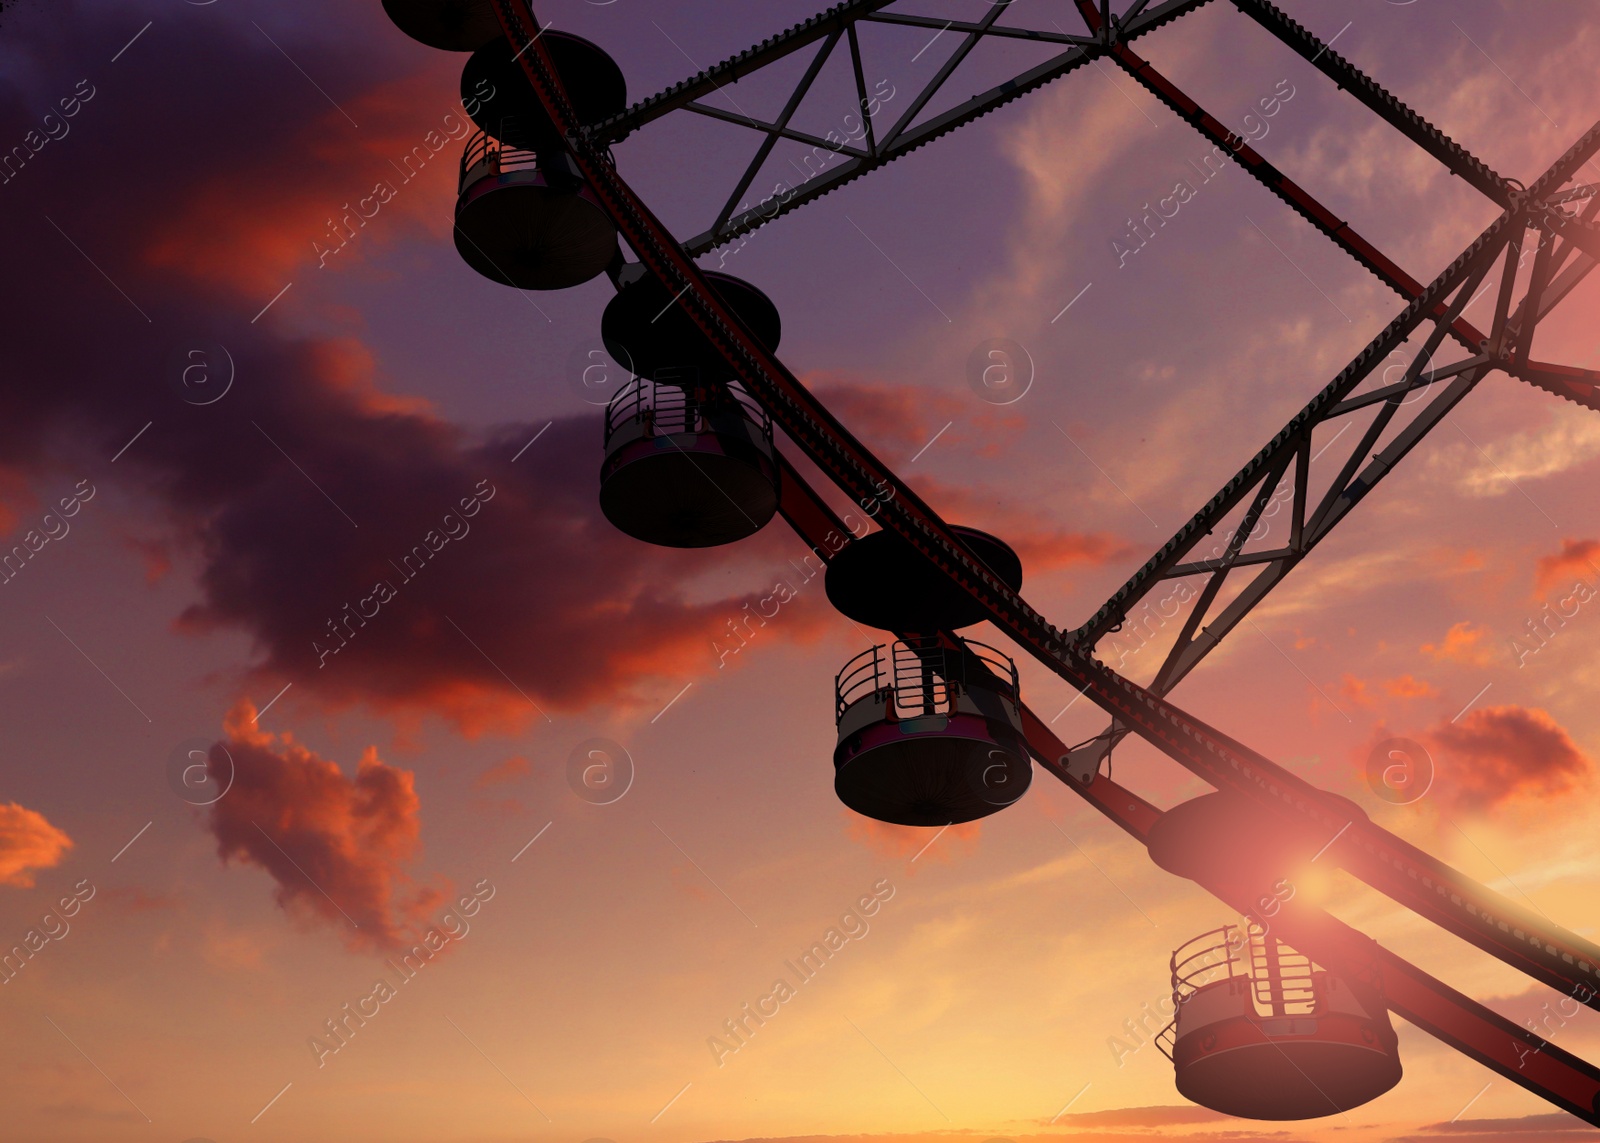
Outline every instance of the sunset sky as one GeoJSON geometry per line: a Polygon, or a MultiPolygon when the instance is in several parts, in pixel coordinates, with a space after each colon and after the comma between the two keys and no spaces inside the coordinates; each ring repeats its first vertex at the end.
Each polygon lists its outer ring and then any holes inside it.
{"type": "MultiPolygon", "coordinates": [[[[612,529],[597,508],[603,413],[575,378],[613,291],[605,277],[562,293],[521,293],[480,278],[452,247],[462,56],[427,49],[396,30],[376,0],[13,0],[0,10],[0,147],[31,156],[0,177],[0,552],[30,551],[0,584],[0,949],[39,945],[0,985],[0,1143],[511,1143],[1039,1139],[1566,1140],[1594,1131],[1397,1019],[1405,1077],[1394,1091],[1350,1113],[1302,1123],[1232,1121],[1183,1101],[1165,1056],[1130,1029],[1165,995],[1172,948],[1234,918],[1041,770],[1016,806],[944,832],[879,825],[844,808],[832,792],[833,674],[872,641],[794,567],[807,549],[780,520],[736,546],[685,551],[651,548],[612,529]],[[734,1053],[714,1041],[833,929],[849,936],[834,958],[734,1053]],[[233,765],[226,792],[185,787],[189,751],[220,746],[233,765]],[[611,801],[572,776],[597,738],[620,749],[611,801]],[[730,655],[727,631],[782,581],[796,596],[730,655]],[[335,653],[326,630],[383,581],[394,596],[335,653]],[[394,192],[341,246],[329,233],[382,182],[394,192]],[[448,541],[409,579],[393,565],[429,535],[448,541]],[[437,954],[412,974],[400,956],[431,933],[437,954]]],[[[1403,306],[1397,297],[1238,168],[1197,175],[1211,145],[1107,62],[1074,73],[700,261],[757,284],[782,311],[781,359],[947,519],[1001,535],[1021,553],[1028,601],[1062,628],[1078,626],[1403,306]],[[1036,376],[1015,404],[987,403],[969,382],[969,355],[995,337],[1024,346],[1036,376]],[[1129,223],[1183,179],[1194,193],[1135,253],[1129,223]]],[[[1465,872],[1593,941],[1599,905],[1600,414],[1494,374],[1178,689],[1173,700],[1465,872]],[[1392,806],[1365,783],[1370,748],[1393,735],[1425,743],[1438,770],[1426,797],[1392,806]],[[1582,594],[1555,635],[1530,652],[1526,624],[1582,594]]],[[[1600,27],[1587,0],[1281,0],[1284,9],[1495,170],[1528,184],[1600,116],[1600,27]]],[[[1137,50],[1237,132],[1270,100],[1255,147],[1421,281],[1433,278],[1499,211],[1223,0],[1140,40],[1137,50]]],[[[825,0],[539,0],[538,17],[604,46],[639,100],[814,14],[825,0]]],[[[708,228],[760,140],[751,131],[677,111],[617,145],[618,169],[680,238],[708,228]]],[[[1345,921],[1519,1023],[1558,997],[1339,872],[1307,890],[1345,921]]],[[[861,44],[894,118],[954,48],[956,35],[875,25],[861,44]]],[[[1588,280],[1539,329],[1540,359],[1600,367],[1600,285],[1588,280]]],[[[1023,697],[1070,743],[1099,733],[1106,717],[1039,665],[1022,662],[1023,697]]],[[[1165,808],[1209,787],[1132,738],[1114,754],[1115,778],[1165,808]]],[[[930,114],[1055,53],[980,46],[930,114]]],[[[810,57],[806,51],[706,102],[772,118],[810,57]]],[[[795,125],[839,131],[856,98],[831,64],[795,125]]],[[[1068,0],[1014,0],[1007,23],[1082,32],[1068,0]]],[[[1600,1056],[1600,1018],[1585,1009],[1553,1038],[1579,1055],[1600,1056]]],[[[779,148],[751,195],[802,178],[798,149],[779,148]]],[[[1161,655],[1107,644],[1101,657],[1143,683],[1161,655]]],[[[901,0],[896,10],[975,20],[985,3],[901,0]]],[[[1487,327],[1493,291],[1466,313],[1487,327]]]]}

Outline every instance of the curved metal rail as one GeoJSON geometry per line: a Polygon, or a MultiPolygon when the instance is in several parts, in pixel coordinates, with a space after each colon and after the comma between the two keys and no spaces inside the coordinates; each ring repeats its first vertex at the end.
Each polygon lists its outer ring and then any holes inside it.
{"type": "Polygon", "coordinates": [[[741,418],[755,426],[769,442],[772,434],[771,420],[761,406],[736,384],[718,384],[705,392],[666,382],[636,377],[618,390],[607,403],[604,421],[604,443],[608,446],[618,430],[635,422],[644,422],[648,434],[696,433],[716,429],[718,415],[741,418]]]}
{"type": "Polygon", "coordinates": [[[537,157],[533,151],[512,147],[480,130],[470,137],[463,150],[458,176],[458,194],[465,191],[467,187],[483,178],[496,176],[513,171],[533,170],[538,168],[537,157]]]}
{"type": "MultiPolygon", "coordinates": [[[[1220,789],[1234,789],[1276,813],[1339,829],[1328,852],[1380,889],[1540,980],[1573,988],[1574,994],[1595,1007],[1596,952],[1585,940],[1545,922],[1507,926],[1510,903],[1368,822],[1349,822],[1343,808],[1274,763],[1109,670],[1048,622],[969,553],[941,519],[841,425],[725,308],[679,245],[625,183],[598,148],[575,131],[575,120],[543,45],[530,29],[537,27],[526,0],[494,0],[497,12],[531,82],[554,122],[564,131],[575,162],[644,264],[670,287],[683,287],[677,301],[723,355],[738,377],[819,467],[856,500],[893,490],[878,517],[964,590],[1020,645],[1154,745],[1220,789]]],[[[1422,1026],[1561,1107],[1595,1123],[1600,1072],[1541,1040],[1542,1064],[1524,1070],[1487,1039],[1497,1022],[1470,1001],[1400,961],[1422,1026]]],[[[1365,354],[1394,348],[1505,244],[1524,218],[1509,209],[1396,319],[1365,354]]],[[[1319,948],[1318,957],[1348,977],[1377,964],[1371,943],[1314,911],[1286,909],[1290,925],[1312,937],[1296,945],[1319,948]],[[1333,961],[1349,961],[1349,973],[1333,961]]],[[[1536,204],[1561,188],[1600,146],[1600,124],[1571,147],[1527,192],[1536,204]]],[[[1512,1045],[1530,1042],[1514,1025],[1500,1021],[1513,1032],[1512,1045]]],[[[1149,807],[1127,802],[1136,818],[1147,818],[1149,807]]],[[[1086,784],[1107,791],[1097,773],[1086,784]]],[[[1227,901],[1228,891],[1206,886],[1227,901]]]]}
{"type": "Polygon", "coordinates": [[[1019,676],[1014,662],[1005,653],[977,641],[958,637],[953,647],[937,636],[907,636],[889,645],[878,644],[848,661],[835,678],[836,713],[841,715],[847,707],[873,693],[892,692],[896,712],[915,711],[920,714],[951,713],[957,694],[975,684],[1016,702],[1019,695],[1019,676]]]}
{"type": "MultiPolygon", "coordinates": [[[[515,15],[523,0],[495,0],[515,44],[534,48],[523,55],[526,70],[557,123],[566,125],[575,160],[646,265],[671,287],[682,287],[678,302],[717,346],[749,390],[822,469],[856,500],[887,487],[895,491],[878,517],[968,592],[1013,639],[1131,728],[1218,788],[1234,789],[1281,813],[1307,820],[1341,836],[1330,851],[1377,887],[1545,982],[1568,988],[1596,979],[1600,952],[1577,936],[1541,922],[1507,925],[1503,917],[1524,921],[1525,912],[1370,823],[1349,823],[1344,811],[1302,780],[1104,667],[1042,617],[966,550],[941,519],[823,408],[802,384],[756,342],[712,293],[697,269],[606,160],[572,131],[573,118],[543,50],[515,15]]],[[[1362,357],[1396,348],[1417,324],[1503,244],[1520,217],[1507,212],[1421,294],[1362,357]]],[[[1563,185],[1600,145],[1599,126],[1585,135],[1529,192],[1536,200],[1563,185]]]]}

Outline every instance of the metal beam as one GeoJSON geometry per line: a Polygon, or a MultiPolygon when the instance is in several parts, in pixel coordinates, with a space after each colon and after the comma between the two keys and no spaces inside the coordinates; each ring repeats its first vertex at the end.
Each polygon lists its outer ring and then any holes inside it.
{"type": "Polygon", "coordinates": [[[891,142],[880,137],[875,155],[857,156],[811,177],[795,187],[779,186],[771,195],[741,213],[733,215],[721,228],[710,229],[688,240],[683,247],[692,257],[710,252],[857,179],[1049,83],[1088,62],[1090,49],[1073,48],[944,112],[905,130],[891,142]]]}
{"type": "MultiPolygon", "coordinates": [[[[1600,1094],[1600,1069],[1487,1008],[1302,899],[1282,906],[1269,922],[1279,936],[1345,981],[1364,987],[1396,1014],[1451,1047],[1571,1114],[1596,1124],[1595,1101],[1600,1094]]],[[[1164,814],[1159,808],[1097,771],[1085,780],[1071,776],[1063,762],[1070,750],[1041,717],[1024,703],[1019,703],[1028,749],[1040,765],[1142,846],[1164,814]]],[[[849,535],[844,524],[780,452],[779,459],[784,475],[784,516],[810,550],[828,562],[838,538],[849,535]]],[[[1202,882],[1201,887],[1247,918],[1258,909],[1256,896],[1237,887],[1202,882]]]]}
{"type": "MultiPolygon", "coordinates": [[[[1104,667],[1044,618],[970,552],[945,521],[853,435],[734,317],[672,235],[621,177],[606,152],[574,130],[576,118],[526,0],[491,0],[539,100],[567,142],[574,164],[641,260],[669,289],[682,285],[676,303],[703,333],[745,387],[817,466],[854,500],[879,499],[878,522],[906,541],[973,601],[1022,648],[1203,780],[1308,828],[1338,830],[1327,848],[1336,861],[1408,907],[1553,988],[1590,989],[1589,1005],[1600,1008],[1591,984],[1600,978],[1600,947],[1533,915],[1365,819],[1351,820],[1351,803],[1329,796],[1236,740],[1104,667]]],[[[1390,325],[1395,344],[1379,346],[1385,354],[1473,274],[1487,250],[1490,257],[1510,239],[1515,217],[1503,215],[1390,325]]],[[[1531,190],[1535,200],[1561,187],[1600,147],[1599,123],[1558,159],[1531,190]]]]}
{"type": "Polygon", "coordinates": [[[1512,206],[1514,189],[1510,183],[1338,54],[1268,0],[1231,0],[1234,6],[1312,64],[1368,108],[1459,177],[1503,208],[1512,206]]]}
{"type": "MultiPolygon", "coordinates": [[[[855,0],[837,5],[789,30],[666,90],[583,132],[596,144],[613,144],[644,125],[679,108],[786,138],[851,156],[847,161],[810,177],[797,186],[781,183],[756,204],[723,220],[684,243],[692,257],[714,250],[1037,89],[1072,70],[1104,50],[1095,39],[1008,26],[995,22],[1010,0],[998,0],[983,21],[952,23],[914,15],[883,12],[894,0],[855,0]],[[849,32],[858,90],[864,88],[855,31],[860,22],[955,28],[969,38],[915,98],[912,108],[881,140],[875,136],[873,123],[864,115],[869,144],[866,154],[775,125],[698,102],[723,87],[828,36],[849,32]],[[996,85],[941,114],[911,127],[915,115],[944,84],[974,42],[983,36],[1071,45],[1069,50],[996,85]]],[[[1132,19],[1120,30],[1121,39],[1132,39],[1153,31],[1206,4],[1210,0],[1167,0],[1132,19]]]]}
{"type": "MultiPolygon", "coordinates": [[[[1351,226],[1258,153],[1243,137],[1237,136],[1135,52],[1119,42],[1111,47],[1110,56],[1134,79],[1292,209],[1392,289],[1407,299],[1416,297],[1422,288],[1419,282],[1359,234],[1351,226]]],[[[1480,350],[1485,336],[1468,321],[1460,320],[1451,332],[1469,353],[1480,350]]],[[[1086,6],[1089,0],[1079,0],[1081,6],[1086,6]]]]}
{"type": "MultiPolygon", "coordinates": [[[[1452,384],[1433,398],[1357,473],[1354,467],[1366,451],[1359,447],[1351,452],[1345,471],[1331,486],[1326,511],[1308,524],[1303,505],[1311,460],[1309,431],[1303,435],[1295,470],[1296,494],[1290,522],[1291,544],[1286,548],[1243,553],[1227,566],[1221,557],[1175,565],[1148,582],[1138,597],[1148,595],[1159,583],[1207,573],[1219,581],[1228,571],[1251,565],[1265,566],[1220,615],[1201,628],[1203,597],[1173,645],[1150,690],[1165,695],[1208,655],[1332,530],[1480,381],[1504,362],[1482,355],[1341,401],[1326,412],[1318,425],[1444,379],[1452,384]]],[[[1593,260],[1584,255],[1557,278],[1542,296],[1533,320],[1544,316],[1594,268],[1593,260]]],[[[1073,757],[1072,770],[1080,776],[1093,770],[1129,730],[1116,722],[1073,757]]],[[[1266,490],[1279,478],[1273,476],[1250,486],[1266,490]]],[[[1596,401],[1595,391],[1584,388],[1589,400],[1596,401]]],[[[1122,605],[1131,613],[1137,598],[1122,605]]]]}
{"type": "MultiPolygon", "coordinates": [[[[1284,459],[1303,447],[1316,427],[1399,348],[1428,317],[1419,300],[1414,302],[1350,362],[1259,452],[1077,631],[1074,639],[1090,647],[1124,619],[1130,609],[1191,550],[1225,520],[1229,513],[1257,486],[1268,472],[1281,470],[1284,459]]],[[[1460,289],[1462,282],[1483,272],[1508,239],[1509,220],[1501,219],[1475,243],[1423,293],[1430,311],[1460,289]]]]}
{"type": "Polygon", "coordinates": [[[781,59],[822,38],[843,30],[866,14],[888,6],[894,0],[847,0],[704,71],[636,104],[615,116],[585,129],[585,134],[600,145],[617,143],[641,127],[781,59]]]}
{"type": "Polygon", "coordinates": [[[994,23],[988,25],[965,21],[943,20],[931,17],[897,13],[879,12],[862,17],[863,22],[877,23],[971,33],[1003,38],[1011,38],[1037,42],[1084,46],[1093,46],[1098,42],[1089,37],[1008,26],[994,23]]]}

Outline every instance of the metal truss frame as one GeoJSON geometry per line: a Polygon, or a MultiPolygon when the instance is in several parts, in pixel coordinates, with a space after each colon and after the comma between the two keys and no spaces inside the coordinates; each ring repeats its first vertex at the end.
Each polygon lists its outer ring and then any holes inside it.
{"type": "MultiPolygon", "coordinates": [[[[1537,323],[1594,269],[1597,259],[1591,228],[1600,200],[1586,185],[1533,201],[1265,0],[1232,0],[1235,4],[1471,186],[1521,220],[1523,233],[1508,238],[1493,323],[1485,335],[1460,315],[1478,296],[1465,289],[1448,311],[1434,310],[1434,330],[1399,381],[1355,393],[1380,370],[1387,381],[1393,329],[1385,331],[1324,389],[1080,628],[1076,637],[1092,646],[1121,631],[1132,613],[1160,583],[1203,575],[1195,606],[1177,632],[1149,689],[1165,695],[1203,659],[1487,375],[1497,368],[1588,408],[1600,409],[1594,372],[1534,362],[1528,357],[1537,323]],[[1284,480],[1292,480],[1293,492],[1286,543],[1244,551],[1284,480]],[[1338,469],[1314,508],[1307,500],[1315,461],[1361,418],[1368,423],[1352,448],[1337,457],[1338,469]],[[1230,574],[1248,568],[1261,569],[1209,623],[1204,622],[1230,574]],[[1243,520],[1210,555],[1184,562],[1248,498],[1243,520]],[[1525,295],[1514,311],[1508,307],[1527,256],[1526,232],[1538,235],[1525,295]],[[1473,356],[1436,368],[1433,359],[1446,332],[1473,356]],[[1401,428],[1392,423],[1403,407],[1448,380],[1401,428]],[[1315,430],[1346,420],[1324,448],[1312,453],[1315,430]],[[1575,216],[1563,208],[1587,199],[1587,206],[1575,216]],[[1394,431],[1381,451],[1372,451],[1391,427],[1394,431]]],[[[1111,56],[1126,72],[1205,137],[1224,144],[1240,166],[1403,297],[1416,299],[1422,287],[1391,261],[1124,45],[1090,0],[1075,0],[1087,24],[1109,43],[1111,56]]],[[[1073,753],[1069,767],[1074,774],[1099,765],[1128,730],[1115,723],[1073,753]]]]}
{"type": "MultiPolygon", "coordinates": [[[[673,237],[618,174],[604,137],[579,130],[527,0],[492,0],[521,68],[557,127],[564,133],[572,160],[646,268],[671,288],[681,287],[676,300],[745,386],[808,458],[846,494],[861,503],[878,502],[880,520],[983,607],[985,614],[1020,647],[1080,690],[1114,719],[1218,789],[1249,799],[1263,812],[1331,837],[1324,852],[1384,894],[1536,979],[1600,1009],[1600,948],[1513,903],[1374,824],[1352,803],[1323,793],[1279,765],[1096,661],[1085,635],[1057,630],[969,552],[936,512],[858,440],[738,321],[706,283],[691,251],[673,237]]],[[[1548,373],[1578,388],[1590,383],[1583,372],[1533,363],[1528,357],[1534,325],[1592,266],[1597,245],[1591,214],[1595,195],[1566,189],[1578,169],[1600,151],[1600,123],[1581,137],[1526,191],[1512,185],[1499,218],[1428,285],[1420,287],[1399,315],[1222,493],[1236,507],[1254,489],[1247,520],[1260,517],[1263,485],[1275,487],[1294,462],[1298,487],[1310,420],[1374,409],[1366,434],[1372,446],[1408,395],[1428,383],[1450,383],[1385,449],[1438,423],[1444,407],[1419,431],[1412,430],[1429,408],[1505,360],[1523,373],[1548,373]],[[1428,360],[1445,337],[1458,334],[1461,313],[1503,253],[1506,259],[1493,328],[1468,360],[1437,369],[1428,360]],[[1399,383],[1358,395],[1354,390],[1375,368],[1429,321],[1434,327],[1399,383]],[[1529,227],[1544,231],[1526,290],[1515,311],[1512,261],[1529,227]],[[1563,210],[1566,203],[1590,199],[1583,217],[1563,210]]],[[[1600,1070],[1476,1004],[1310,905],[1291,901],[1273,921],[1290,943],[1369,992],[1368,995],[1496,1072],[1592,1124],[1600,1125],[1600,1070]]],[[[1031,711],[1024,718],[1031,749],[1041,764],[1133,836],[1143,840],[1160,812],[1095,769],[1079,775],[1068,770],[1065,748],[1031,711]]],[[[1106,51],[1140,22],[1184,12],[1205,0],[1135,1],[1118,21],[1107,1],[1084,6],[1086,20],[1106,51]]],[[[803,537],[824,539],[840,527],[825,501],[784,461],[783,515],[803,537]]],[[[1300,537],[1320,535],[1357,502],[1361,451],[1346,460],[1316,509],[1301,496],[1300,537]]],[[[1131,583],[1146,583],[1181,566],[1166,547],[1131,583]]],[[[1204,886],[1231,906],[1250,912],[1254,894],[1219,885],[1204,886]]],[[[1246,555],[1243,541],[1229,540],[1230,570],[1246,555]]]]}
{"type": "MultiPolygon", "coordinates": [[[[691,256],[698,256],[734,240],[1029,93],[1105,54],[1105,46],[1092,37],[999,24],[1012,0],[996,0],[979,22],[949,21],[885,11],[896,0],[848,0],[586,130],[596,142],[614,144],[641,127],[679,108],[713,119],[756,130],[765,137],[710,228],[681,244],[691,256]],[[912,99],[911,106],[881,137],[864,115],[866,148],[852,147],[792,129],[789,122],[842,38],[847,40],[858,101],[869,100],[857,30],[861,22],[956,31],[963,36],[952,56],[912,99]],[[982,39],[1010,39],[1068,46],[1065,51],[913,127],[915,119],[982,39]],[[811,45],[819,46],[776,121],[768,122],[701,102],[724,87],[811,45]],[[816,173],[801,185],[745,208],[737,208],[779,139],[787,139],[847,157],[844,162],[816,173]]],[[[1120,32],[1124,39],[1138,38],[1210,0],[1168,0],[1129,20],[1120,32]]]]}
{"type": "MultiPolygon", "coordinates": [[[[1118,17],[1093,0],[1074,0],[1089,35],[1024,28],[999,23],[1011,0],[995,0],[980,21],[948,21],[890,10],[895,0],[854,0],[831,9],[592,128],[594,138],[612,143],[676,108],[754,129],[765,136],[710,228],[682,245],[691,256],[709,252],[1097,58],[1108,58],[1386,285],[1410,301],[1423,291],[1419,282],[1128,47],[1128,43],[1209,1],[1175,0],[1153,6],[1137,1],[1118,17]],[[864,150],[791,129],[790,122],[840,41],[847,40],[857,98],[869,98],[856,29],[863,22],[957,31],[964,36],[934,77],[913,97],[911,106],[880,139],[866,114],[864,150]],[[985,36],[1067,45],[1069,50],[913,128],[916,117],[985,36]],[[768,123],[701,103],[700,98],[813,44],[818,47],[776,121],[768,123]],[[817,173],[791,192],[734,213],[781,138],[846,155],[846,162],[817,173]]],[[[1471,356],[1450,366],[1434,367],[1437,339],[1431,341],[1421,369],[1409,369],[1400,383],[1353,395],[1374,373],[1393,373],[1387,357],[1343,372],[1285,429],[1290,438],[1259,453],[1076,633],[1093,646],[1116,634],[1160,583],[1204,574],[1197,605],[1179,632],[1150,688],[1164,695],[1204,658],[1458,402],[1495,368],[1579,404],[1600,410],[1600,372],[1530,360],[1531,328],[1594,267],[1600,248],[1593,222],[1599,200],[1592,187],[1576,187],[1523,210],[1527,226],[1538,231],[1540,252],[1559,236],[1564,242],[1554,266],[1559,271],[1576,248],[1583,253],[1561,277],[1540,283],[1549,296],[1496,315],[1496,325],[1487,336],[1456,310],[1445,329],[1471,356]],[[1304,500],[1317,483],[1310,471],[1325,449],[1312,453],[1313,432],[1373,405],[1381,406],[1314,510],[1304,500]],[[1272,549],[1244,550],[1263,516],[1276,501],[1281,480],[1292,480],[1294,497],[1287,542],[1272,549]],[[1247,518],[1210,556],[1180,563],[1254,491],[1247,518]],[[1230,574],[1250,567],[1261,570],[1210,624],[1203,622],[1230,574]],[[1408,418],[1395,416],[1442,380],[1451,383],[1408,418]],[[1359,465],[1388,429],[1395,430],[1388,444],[1364,466],[1359,465]],[[1577,216],[1561,208],[1586,198],[1589,207],[1577,216]]],[[[1504,209],[1521,202],[1522,188],[1489,167],[1266,0],[1230,1],[1459,178],[1504,209]]],[[[1072,755],[1072,772],[1100,763],[1129,729],[1115,724],[1072,755]]],[[[1520,236],[1502,277],[1502,295],[1527,258],[1520,236]]]]}

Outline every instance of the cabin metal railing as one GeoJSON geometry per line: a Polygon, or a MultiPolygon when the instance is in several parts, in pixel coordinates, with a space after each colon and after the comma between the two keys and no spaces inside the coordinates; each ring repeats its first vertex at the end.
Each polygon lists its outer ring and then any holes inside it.
{"type": "Polygon", "coordinates": [[[1175,1017],[1153,1037],[1153,1041],[1157,1047],[1168,1059],[1172,1061],[1176,1040],[1176,1019],[1175,1017]]]}
{"type": "Polygon", "coordinates": [[[1174,1018],[1153,1038],[1159,1049],[1170,1058],[1176,1037],[1177,1009],[1203,987],[1223,980],[1237,978],[1248,980],[1253,1010],[1259,1018],[1313,1016],[1319,1004],[1313,975],[1318,969],[1309,957],[1290,948],[1257,925],[1241,926],[1231,924],[1200,934],[1175,950],[1169,962],[1174,1018]]]}
{"type": "Polygon", "coordinates": [[[534,152],[509,146],[480,129],[467,142],[462,153],[458,178],[458,195],[483,178],[494,177],[506,172],[538,169],[538,161],[534,152]]]}
{"type": "Polygon", "coordinates": [[[729,420],[737,417],[741,427],[752,427],[770,441],[772,432],[770,419],[750,395],[735,383],[710,387],[688,387],[645,378],[634,378],[615,393],[606,406],[604,441],[608,447],[618,430],[641,423],[646,436],[714,431],[724,428],[729,420]]]}
{"type": "Polygon", "coordinates": [[[895,644],[891,662],[895,712],[903,718],[906,714],[925,715],[949,714],[953,711],[957,692],[941,667],[947,667],[940,654],[903,653],[905,644],[895,644]]]}
{"type": "Polygon", "coordinates": [[[1251,961],[1252,995],[1258,1014],[1283,1017],[1315,1014],[1317,1000],[1312,974],[1315,968],[1309,957],[1296,952],[1269,936],[1262,940],[1251,940],[1251,961]]]}
{"type": "Polygon", "coordinates": [[[852,703],[869,694],[883,689],[885,645],[875,645],[848,661],[837,675],[835,681],[836,703],[836,719],[852,703]]]}
{"type": "Polygon", "coordinates": [[[908,638],[886,645],[876,645],[847,662],[835,678],[836,717],[852,704],[876,692],[891,694],[895,711],[900,718],[953,713],[958,695],[976,684],[1016,702],[1019,692],[1019,679],[1015,663],[1001,651],[973,640],[959,639],[960,648],[945,648],[937,636],[908,638]],[[969,664],[980,668],[969,679],[969,664]]]}
{"type": "Polygon", "coordinates": [[[1180,1003],[1202,987],[1223,978],[1250,975],[1249,966],[1238,954],[1251,943],[1251,932],[1239,926],[1230,924],[1203,933],[1187,942],[1174,951],[1169,962],[1173,1002],[1180,1003]]]}

